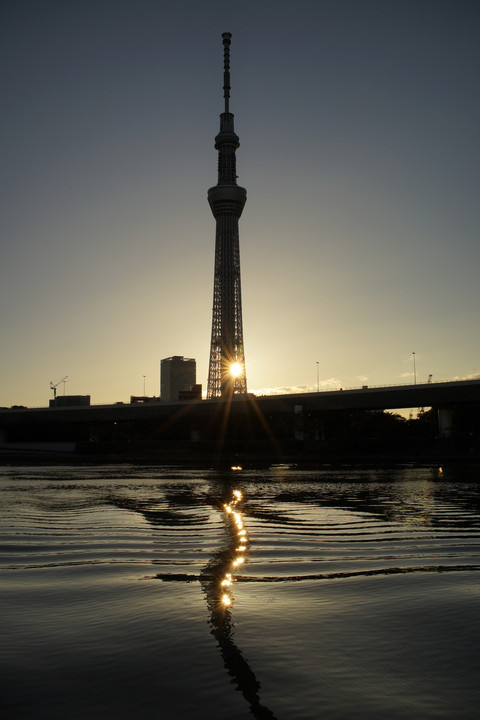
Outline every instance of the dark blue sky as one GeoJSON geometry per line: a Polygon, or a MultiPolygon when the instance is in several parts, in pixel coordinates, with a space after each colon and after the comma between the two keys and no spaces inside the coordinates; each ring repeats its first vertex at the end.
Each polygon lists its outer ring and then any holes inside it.
{"type": "Polygon", "coordinates": [[[143,391],[143,374],[149,394],[159,394],[159,359],[176,353],[197,358],[198,380],[206,386],[213,286],[214,221],[205,198],[208,187],[216,183],[216,154],[213,144],[222,108],[222,32],[231,31],[232,108],[241,145],[236,157],[239,179],[249,195],[240,226],[245,346],[249,389],[316,387],[317,360],[322,387],[408,382],[412,377],[412,352],[416,353],[418,380],[464,377],[480,373],[480,342],[478,338],[479,277],[479,118],[480,4],[459,0],[212,1],[175,3],[134,0],[4,0],[1,9],[2,164],[0,297],[2,308],[2,369],[0,404],[45,405],[50,395],[49,382],[68,375],[67,393],[92,395],[92,402],[124,400],[143,391]]]}

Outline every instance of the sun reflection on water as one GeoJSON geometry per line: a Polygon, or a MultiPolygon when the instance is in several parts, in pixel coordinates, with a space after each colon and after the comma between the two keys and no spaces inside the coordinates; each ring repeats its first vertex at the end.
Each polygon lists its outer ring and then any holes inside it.
{"type": "Polygon", "coordinates": [[[200,579],[210,613],[211,632],[217,641],[226,669],[249,705],[251,715],[257,720],[276,720],[275,715],[259,701],[261,687],[248,661],[234,641],[233,602],[233,586],[246,560],[246,554],[249,544],[249,538],[244,523],[240,505],[244,498],[242,491],[226,486],[221,500],[212,498],[216,509],[222,512],[227,530],[228,543],[213,554],[200,575],[200,579]]]}
{"type": "MultiPolygon", "coordinates": [[[[242,565],[245,561],[244,553],[246,552],[248,543],[248,535],[244,525],[242,516],[237,507],[243,498],[242,492],[238,489],[232,490],[232,499],[223,505],[228,520],[233,526],[233,533],[235,538],[233,552],[229,569],[235,569],[242,565]]],[[[226,572],[224,576],[220,581],[220,589],[230,588],[235,580],[232,576],[232,572],[226,572]]],[[[221,596],[221,603],[225,606],[232,606],[233,598],[229,592],[224,592],[221,596]]]]}

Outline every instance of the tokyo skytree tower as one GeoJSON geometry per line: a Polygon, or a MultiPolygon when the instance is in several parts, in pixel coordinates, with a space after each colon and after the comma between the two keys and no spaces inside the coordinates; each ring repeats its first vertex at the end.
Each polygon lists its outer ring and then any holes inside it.
{"type": "Polygon", "coordinates": [[[246,189],[237,185],[236,164],[236,151],[239,146],[239,138],[234,131],[234,116],[229,110],[230,88],[230,33],[223,33],[224,57],[224,89],[225,110],[220,116],[220,131],[215,140],[215,147],[218,151],[218,184],[208,190],[208,200],[216,222],[215,260],[212,326],[207,398],[228,397],[235,393],[247,393],[243,337],[238,221],[242,213],[246,200],[246,189]]]}

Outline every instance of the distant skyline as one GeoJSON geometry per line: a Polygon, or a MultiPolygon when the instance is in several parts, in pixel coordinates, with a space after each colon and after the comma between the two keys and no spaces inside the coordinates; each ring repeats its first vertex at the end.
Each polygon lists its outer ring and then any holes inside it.
{"type": "Polygon", "coordinates": [[[213,146],[223,102],[222,32],[231,32],[231,106],[241,146],[237,152],[238,183],[247,189],[247,203],[239,223],[244,335],[248,391],[253,392],[314,391],[320,389],[413,382],[413,352],[417,382],[480,377],[480,341],[478,329],[480,245],[479,160],[480,101],[477,88],[480,65],[480,5],[472,0],[271,0],[158,2],[150,0],[5,0],[0,10],[2,109],[0,121],[2,158],[0,299],[2,307],[0,405],[46,406],[53,395],[50,385],[67,376],[65,393],[91,396],[93,404],[126,401],[133,395],[160,395],[160,359],[179,354],[197,360],[197,380],[206,391],[212,310],[215,222],[207,202],[207,189],[216,183],[217,153],[213,146]]]}

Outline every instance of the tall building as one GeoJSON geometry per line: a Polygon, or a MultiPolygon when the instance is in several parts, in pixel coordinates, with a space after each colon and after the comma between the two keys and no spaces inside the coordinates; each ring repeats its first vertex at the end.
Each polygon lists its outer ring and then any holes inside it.
{"type": "Polygon", "coordinates": [[[174,401],[179,400],[182,392],[192,390],[196,383],[196,359],[186,358],[182,356],[174,356],[161,360],[161,400],[174,401]]]}
{"type": "Polygon", "coordinates": [[[234,131],[234,116],[229,110],[230,86],[230,33],[223,33],[224,57],[224,81],[223,85],[225,106],[224,111],[220,116],[220,131],[215,140],[215,147],[218,151],[218,184],[208,190],[208,200],[216,222],[215,259],[212,325],[207,398],[223,397],[230,396],[234,393],[247,393],[243,336],[238,221],[242,213],[246,200],[246,189],[237,185],[236,164],[236,151],[239,146],[239,138],[234,131]]]}

